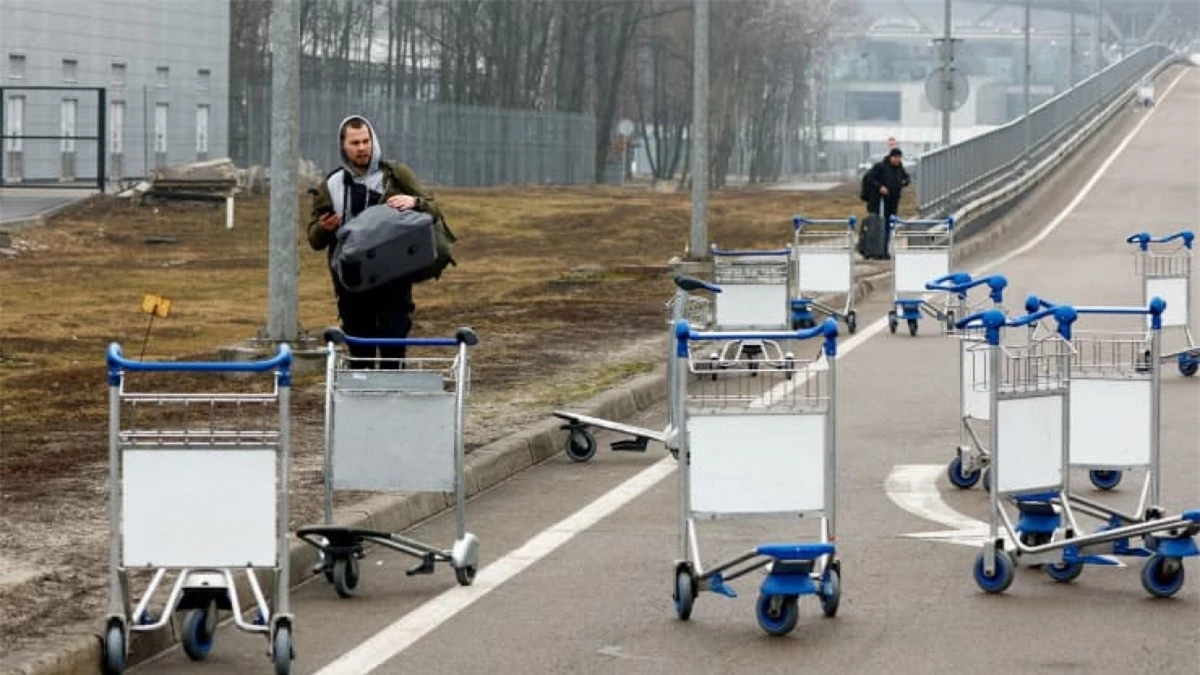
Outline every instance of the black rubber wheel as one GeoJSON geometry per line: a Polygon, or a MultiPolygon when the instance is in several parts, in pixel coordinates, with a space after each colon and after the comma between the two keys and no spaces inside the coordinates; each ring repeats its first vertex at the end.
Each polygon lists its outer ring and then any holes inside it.
{"type": "Polygon", "coordinates": [[[208,609],[191,609],[185,615],[181,632],[181,643],[186,655],[193,661],[200,661],[205,660],[212,649],[214,634],[209,628],[209,623],[208,609]]]}
{"type": "Polygon", "coordinates": [[[290,626],[283,624],[277,628],[272,640],[273,654],[273,664],[276,675],[289,675],[292,661],[294,656],[290,626]]]}
{"type": "Polygon", "coordinates": [[[123,675],[126,665],[126,656],[125,637],[121,625],[115,621],[110,623],[106,630],[102,647],[102,670],[105,675],[123,675]]]}
{"type": "Polygon", "coordinates": [[[341,557],[335,560],[333,567],[333,584],[338,595],[342,598],[349,598],[355,595],[360,576],[358,559],[353,555],[346,557],[341,557]]]}
{"type": "Polygon", "coordinates": [[[455,568],[455,574],[457,582],[462,586],[470,586],[473,582],[476,572],[476,568],[473,566],[463,566],[465,567],[455,568]]]}
{"type": "Polygon", "coordinates": [[[565,452],[571,460],[580,463],[589,461],[594,455],[596,451],[596,442],[593,435],[585,429],[574,429],[570,431],[565,448],[565,452]]]}
{"type": "Polygon", "coordinates": [[[852,310],[846,316],[845,322],[846,322],[848,332],[851,334],[855,333],[857,329],[857,316],[856,312],[852,310]]]}

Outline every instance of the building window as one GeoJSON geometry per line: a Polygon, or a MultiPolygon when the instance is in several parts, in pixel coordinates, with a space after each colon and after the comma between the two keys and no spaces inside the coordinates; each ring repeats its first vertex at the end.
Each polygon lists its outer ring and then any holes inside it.
{"type": "Polygon", "coordinates": [[[109,135],[109,152],[112,154],[123,154],[124,122],[125,102],[120,100],[115,100],[110,103],[110,108],[108,117],[109,135]]]}
{"type": "Polygon", "coordinates": [[[160,169],[165,168],[168,154],[168,115],[169,107],[167,103],[163,102],[155,103],[154,135],[155,155],[156,167],[160,169]]]}
{"type": "Polygon", "coordinates": [[[197,160],[203,161],[207,158],[208,148],[209,118],[210,106],[206,104],[200,104],[196,110],[196,148],[197,160]]]}
{"type": "Polygon", "coordinates": [[[112,84],[117,87],[124,87],[126,80],[126,74],[127,68],[125,63],[115,62],[111,64],[111,76],[112,84]]]}
{"type": "Polygon", "coordinates": [[[5,121],[5,135],[17,137],[5,139],[6,151],[18,153],[23,151],[23,139],[19,137],[23,134],[24,126],[23,121],[25,106],[25,96],[13,96],[8,99],[5,121]]]}
{"type": "Polygon", "coordinates": [[[64,153],[73,153],[75,150],[74,138],[76,134],[76,125],[78,106],[78,100],[73,98],[62,99],[61,108],[61,134],[62,136],[60,150],[64,153]]]}
{"type": "Polygon", "coordinates": [[[197,90],[200,92],[205,92],[209,91],[211,84],[211,71],[208,69],[199,69],[197,73],[197,90]]]}
{"type": "Polygon", "coordinates": [[[156,86],[160,88],[167,88],[169,84],[169,67],[164,66],[156,67],[156,86]]]}
{"type": "Polygon", "coordinates": [[[62,59],[62,79],[66,82],[78,82],[78,61],[75,59],[62,59]]]}
{"type": "Polygon", "coordinates": [[[8,76],[12,79],[24,79],[26,72],[26,56],[22,54],[9,54],[8,59],[8,76]]]}

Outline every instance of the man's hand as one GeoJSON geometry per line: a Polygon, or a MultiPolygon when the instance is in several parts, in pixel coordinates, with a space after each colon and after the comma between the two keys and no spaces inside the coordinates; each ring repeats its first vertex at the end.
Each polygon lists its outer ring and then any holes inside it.
{"type": "Polygon", "coordinates": [[[319,222],[320,224],[325,230],[330,231],[335,229],[341,225],[341,216],[335,212],[331,212],[320,217],[319,222]]]}
{"type": "Polygon", "coordinates": [[[888,188],[885,186],[880,186],[880,194],[886,196],[889,194],[888,188]]]}
{"type": "Polygon", "coordinates": [[[414,197],[407,195],[394,195],[386,200],[387,205],[401,211],[414,208],[416,204],[416,200],[414,197]]]}

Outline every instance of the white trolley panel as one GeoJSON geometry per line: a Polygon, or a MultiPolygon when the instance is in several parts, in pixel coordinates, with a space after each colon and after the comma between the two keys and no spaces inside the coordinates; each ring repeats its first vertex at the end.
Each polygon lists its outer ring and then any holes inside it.
{"type": "Polygon", "coordinates": [[[789,307],[788,286],[785,282],[777,284],[730,284],[722,286],[722,292],[715,302],[715,315],[716,325],[725,330],[770,329],[780,329],[786,327],[789,307]]]}
{"type": "Polygon", "coordinates": [[[688,417],[690,454],[691,508],[694,513],[711,514],[761,514],[815,512],[824,510],[826,414],[822,413],[807,414],[701,414],[688,417]]]}
{"type": "Polygon", "coordinates": [[[991,350],[984,345],[967,339],[960,339],[959,344],[962,351],[961,387],[962,397],[962,415],[976,420],[986,421],[990,419],[990,395],[989,370],[991,350]]]}
{"type": "Polygon", "coordinates": [[[994,452],[996,460],[992,468],[995,473],[995,487],[1001,494],[1060,487],[1063,479],[1063,448],[1064,398],[1060,395],[1043,395],[1023,398],[1003,399],[998,401],[997,419],[993,421],[998,435],[998,442],[994,452]]]}
{"type": "MultiPolygon", "coordinates": [[[[1166,303],[1166,308],[1162,315],[1162,324],[1163,328],[1180,327],[1185,327],[1189,325],[1189,279],[1184,277],[1175,277],[1171,278],[1145,278],[1145,302],[1156,296],[1161,297],[1166,303]]],[[[1152,319],[1148,314],[1144,322],[1148,328],[1152,319]]]]}
{"type": "Polygon", "coordinates": [[[277,565],[277,496],[278,452],[275,448],[253,449],[188,449],[153,448],[122,450],[123,561],[127,568],[147,567],[164,568],[197,567],[239,568],[248,566],[269,568],[277,565]]]}
{"type": "Polygon", "coordinates": [[[390,373],[375,371],[369,376],[387,378],[389,388],[406,379],[409,391],[358,391],[343,387],[356,373],[339,377],[339,389],[333,392],[333,489],[391,492],[454,491],[455,482],[454,449],[456,417],[456,396],[454,392],[428,391],[434,384],[440,391],[442,384],[442,373],[421,371],[390,373]]]}
{"type": "Polygon", "coordinates": [[[853,274],[853,259],[849,250],[836,250],[805,247],[797,247],[797,258],[798,288],[806,292],[823,293],[846,293],[852,288],[853,274]]]}
{"type": "Polygon", "coordinates": [[[1152,382],[1146,379],[1134,380],[1093,379],[1073,378],[1070,382],[1069,457],[1071,465],[1125,467],[1148,466],[1151,461],[1151,412],[1152,382]]]}
{"type": "Polygon", "coordinates": [[[950,261],[950,249],[933,251],[896,249],[893,254],[894,262],[894,287],[896,293],[914,293],[923,294],[927,292],[926,285],[930,280],[941,278],[949,273],[950,261]]]}

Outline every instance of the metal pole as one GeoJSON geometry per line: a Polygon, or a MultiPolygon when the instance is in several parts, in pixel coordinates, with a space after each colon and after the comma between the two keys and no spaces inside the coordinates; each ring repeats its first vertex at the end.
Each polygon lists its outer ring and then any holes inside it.
{"type": "Polygon", "coordinates": [[[98,139],[97,188],[102,195],[105,191],[106,179],[107,142],[108,138],[107,119],[107,97],[105,88],[99,88],[98,93],[98,128],[97,135],[98,139]]]}
{"type": "Polygon", "coordinates": [[[691,232],[688,257],[693,260],[705,260],[708,254],[707,233],[708,153],[707,115],[709,82],[708,51],[709,23],[709,0],[693,0],[694,12],[694,24],[693,87],[694,91],[691,158],[692,188],[692,207],[691,232]]]}
{"type": "Polygon", "coordinates": [[[1077,80],[1077,67],[1076,63],[1077,59],[1076,40],[1076,4],[1075,0],[1070,0],[1069,27],[1069,71],[1068,75],[1069,81],[1069,87],[1073,87],[1077,80]]]}
{"type": "Polygon", "coordinates": [[[298,327],[297,256],[298,179],[299,35],[299,0],[273,0],[270,27],[270,42],[272,53],[272,91],[269,238],[269,265],[267,339],[278,342],[296,340],[298,327]]]}
{"type": "Polygon", "coordinates": [[[1025,144],[1025,153],[1027,162],[1032,143],[1032,132],[1030,120],[1031,96],[1031,70],[1032,70],[1030,45],[1031,13],[1031,0],[1025,0],[1024,5],[1024,114],[1025,144]]]}
{"type": "Polygon", "coordinates": [[[951,127],[951,109],[950,104],[953,100],[953,82],[951,70],[953,59],[953,48],[951,23],[952,17],[951,0],[945,0],[944,9],[944,36],[942,46],[942,73],[941,82],[943,97],[943,103],[941,117],[941,143],[943,147],[950,145],[951,127]]]}

